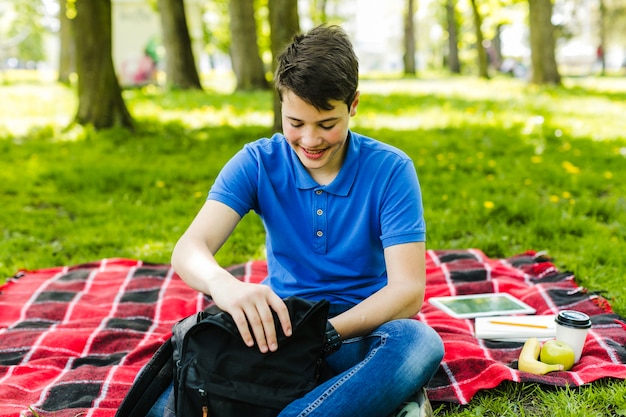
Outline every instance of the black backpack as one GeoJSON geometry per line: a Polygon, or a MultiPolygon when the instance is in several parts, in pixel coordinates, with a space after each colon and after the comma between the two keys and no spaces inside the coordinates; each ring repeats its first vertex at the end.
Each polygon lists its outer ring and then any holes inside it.
{"type": "Polygon", "coordinates": [[[215,306],[181,321],[174,326],[172,336],[158,351],[142,370],[116,413],[116,417],[144,417],[162,392],[174,380],[175,408],[177,417],[197,416],[220,417],[272,417],[278,415],[286,405],[310,391],[324,378],[322,351],[329,306],[327,301],[312,302],[296,297],[289,297],[284,300],[289,310],[293,329],[292,336],[285,337],[275,315],[279,349],[275,352],[261,353],[256,346],[251,348],[244,344],[230,315],[215,306]]]}

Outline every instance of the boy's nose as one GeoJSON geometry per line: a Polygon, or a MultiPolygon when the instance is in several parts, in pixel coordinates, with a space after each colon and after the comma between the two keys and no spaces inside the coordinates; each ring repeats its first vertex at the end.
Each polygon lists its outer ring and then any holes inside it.
{"type": "Polygon", "coordinates": [[[307,147],[313,147],[319,144],[320,142],[319,136],[317,132],[317,129],[310,127],[308,128],[303,129],[301,139],[301,143],[307,147]]]}

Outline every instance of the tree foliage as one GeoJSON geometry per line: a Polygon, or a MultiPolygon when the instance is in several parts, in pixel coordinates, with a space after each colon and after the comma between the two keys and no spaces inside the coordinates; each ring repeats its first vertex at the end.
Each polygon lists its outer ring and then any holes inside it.
{"type": "MultiPolygon", "coordinates": [[[[44,35],[52,31],[51,22],[48,18],[47,11],[41,0],[21,0],[12,2],[11,1],[12,13],[14,17],[9,28],[4,35],[0,32],[0,48],[4,48],[10,50],[14,56],[23,62],[37,62],[44,61],[47,57],[45,53],[44,42],[44,35]]],[[[0,15],[4,13],[0,8],[0,15]]]]}
{"type": "Polygon", "coordinates": [[[323,23],[327,23],[329,21],[329,17],[327,12],[328,0],[311,0],[309,4],[309,14],[312,21],[315,26],[317,26],[323,23]]]}
{"type": "Polygon", "coordinates": [[[212,0],[204,3],[204,20],[203,31],[204,49],[210,57],[218,53],[229,54],[231,40],[228,14],[229,0],[212,0]]]}

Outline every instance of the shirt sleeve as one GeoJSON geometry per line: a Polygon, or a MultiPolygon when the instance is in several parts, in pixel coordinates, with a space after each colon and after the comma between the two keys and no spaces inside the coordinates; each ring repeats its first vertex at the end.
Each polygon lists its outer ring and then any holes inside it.
{"type": "Polygon", "coordinates": [[[381,204],[381,239],[383,247],[412,242],[422,242],[426,240],[426,227],[424,217],[421,189],[413,162],[409,159],[405,159],[392,170],[381,204]]]}
{"type": "Polygon", "coordinates": [[[241,150],[223,167],[210,190],[207,199],[221,202],[229,206],[234,210],[242,217],[251,210],[257,210],[258,206],[257,192],[258,184],[258,161],[250,149],[247,145],[241,150]]]}

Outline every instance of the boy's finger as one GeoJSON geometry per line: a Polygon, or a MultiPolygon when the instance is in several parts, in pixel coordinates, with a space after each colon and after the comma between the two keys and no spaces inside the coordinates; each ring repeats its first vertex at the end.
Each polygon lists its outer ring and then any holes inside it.
{"type": "MultiPolygon", "coordinates": [[[[266,325],[261,318],[256,306],[252,305],[245,311],[248,324],[253,336],[256,341],[258,348],[262,353],[266,353],[268,350],[268,343],[266,339],[266,333],[265,329],[266,325]]],[[[273,318],[271,321],[273,327],[273,318]]]]}
{"type": "Polygon", "coordinates": [[[242,339],[247,346],[252,347],[254,344],[254,340],[251,333],[247,318],[245,314],[242,310],[238,310],[230,313],[233,319],[233,320],[237,327],[242,339]]]}
{"type": "Polygon", "coordinates": [[[261,320],[263,327],[264,338],[267,344],[267,348],[271,351],[276,351],[278,348],[277,338],[274,319],[272,312],[268,304],[262,304],[257,307],[259,316],[261,320]]]}
{"type": "Polygon", "coordinates": [[[276,296],[270,300],[270,306],[277,315],[284,333],[287,336],[291,336],[292,332],[292,327],[290,319],[289,311],[284,302],[280,297],[276,296]]]}

